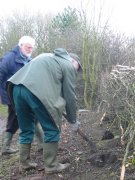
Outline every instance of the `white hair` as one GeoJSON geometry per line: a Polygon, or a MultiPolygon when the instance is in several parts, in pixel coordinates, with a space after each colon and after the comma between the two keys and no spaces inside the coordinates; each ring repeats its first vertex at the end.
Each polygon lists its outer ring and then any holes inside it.
{"type": "Polygon", "coordinates": [[[19,41],[18,45],[21,46],[23,44],[28,44],[32,45],[33,48],[35,45],[35,41],[32,37],[28,36],[22,36],[19,40],[19,41]]]}

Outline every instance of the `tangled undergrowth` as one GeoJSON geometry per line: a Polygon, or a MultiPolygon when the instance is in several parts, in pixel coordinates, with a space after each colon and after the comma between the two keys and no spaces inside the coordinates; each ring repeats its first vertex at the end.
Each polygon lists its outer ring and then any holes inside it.
{"type": "Polygon", "coordinates": [[[133,67],[117,65],[112,71],[108,77],[105,89],[105,95],[106,99],[105,101],[107,106],[106,107],[107,111],[104,115],[104,117],[107,116],[113,120],[115,123],[116,121],[119,129],[120,129],[121,133],[121,143],[126,145],[124,159],[123,157],[122,169],[121,173],[124,179],[125,168],[128,155],[129,151],[130,148],[134,148],[135,130],[135,67],[133,67]]]}

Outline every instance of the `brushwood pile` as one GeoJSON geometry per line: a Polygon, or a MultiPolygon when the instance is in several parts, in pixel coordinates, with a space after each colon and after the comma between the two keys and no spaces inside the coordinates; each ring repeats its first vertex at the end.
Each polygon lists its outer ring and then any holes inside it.
{"type": "Polygon", "coordinates": [[[111,72],[108,77],[105,89],[105,101],[107,106],[106,111],[109,117],[116,120],[119,124],[123,131],[123,136],[125,131],[126,132],[126,136],[130,134],[128,133],[131,133],[135,127],[135,67],[133,67],[117,65],[111,72]]]}

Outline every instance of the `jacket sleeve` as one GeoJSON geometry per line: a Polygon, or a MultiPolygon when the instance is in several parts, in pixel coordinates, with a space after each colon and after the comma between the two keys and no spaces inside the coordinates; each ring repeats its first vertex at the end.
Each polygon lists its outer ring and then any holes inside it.
{"type": "Polygon", "coordinates": [[[65,99],[66,103],[66,109],[67,119],[69,123],[75,123],[76,121],[76,101],[75,88],[76,74],[74,69],[73,68],[69,70],[68,68],[64,71],[63,80],[63,92],[62,90],[63,94],[63,98],[65,99]]]}
{"type": "Polygon", "coordinates": [[[0,64],[0,96],[2,96],[2,94],[5,89],[5,85],[7,80],[8,74],[8,65],[6,60],[4,58],[0,64]]]}

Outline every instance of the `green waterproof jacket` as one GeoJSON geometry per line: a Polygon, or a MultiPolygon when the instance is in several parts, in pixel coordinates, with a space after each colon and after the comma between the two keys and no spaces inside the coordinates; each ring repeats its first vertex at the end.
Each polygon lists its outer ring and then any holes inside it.
{"type": "Polygon", "coordinates": [[[73,66],[71,62],[71,58],[67,51],[61,48],[60,48],[53,50],[53,53],[45,53],[41,54],[35,58],[29,63],[22,68],[8,80],[7,85],[7,89],[10,99],[12,99],[12,92],[10,91],[11,87],[11,86],[16,85],[22,84],[23,85],[27,88],[40,100],[48,111],[58,127],[60,128],[61,126],[61,122],[63,111],[66,111],[67,115],[67,120],[71,123],[75,123],[76,121],[76,103],[75,88],[75,84],[77,72],[73,66]]]}

